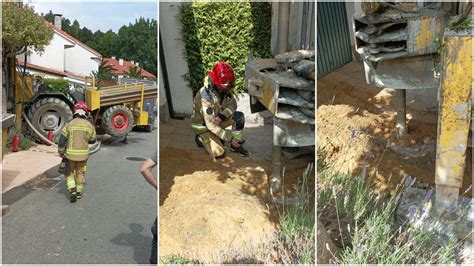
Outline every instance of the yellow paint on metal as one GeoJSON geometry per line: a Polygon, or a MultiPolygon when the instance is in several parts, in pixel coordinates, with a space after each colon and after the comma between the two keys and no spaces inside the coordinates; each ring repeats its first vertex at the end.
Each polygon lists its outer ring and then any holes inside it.
{"type": "Polygon", "coordinates": [[[140,105],[139,109],[141,114],[143,111],[143,106],[144,98],[144,94],[145,84],[142,84],[141,89],[141,97],[139,107],[140,105]]]}
{"type": "Polygon", "coordinates": [[[441,86],[441,96],[439,105],[438,126],[438,134],[436,158],[436,175],[435,179],[436,185],[448,186],[458,188],[462,187],[462,181],[464,173],[469,128],[469,124],[471,119],[471,110],[470,95],[472,88],[472,36],[451,35],[443,37],[443,66],[441,86]]]}
{"type": "Polygon", "coordinates": [[[100,108],[100,92],[97,90],[91,89],[87,89],[85,90],[86,94],[86,101],[91,111],[96,110],[100,108]]]}
{"type": "MultiPolygon", "coordinates": [[[[8,140],[9,128],[3,128],[2,131],[2,161],[6,151],[6,147],[8,140]]],[[[19,120],[18,118],[17,120],[19,120]]]]}
{"type": "Polygon", "coordinates": [[[32,79],[35,77],[30,75],[25,76],[24,80],[25,84],[24,91],[22,92],[23,81],[22,80],[20,76],[21,75],[16,75],[16,90],[15,94],[18,95],[20,99],[23,92],[23,102],[30,102],[31,99],[33,95],[32,86],[32,79]]]}
{"type": "Polygon", "coordinates": [[[148,112],[140,112],[140,113],[136,119],[135,119],[137,127],[138,126],[143,126],[148,125],[148,112]]]}
{"type": "Polygon", "coordinates": [[[419,33],[417,37],[417,45],[418,49],[424,50],[425,48],[430,46],[431,44],[432,46],[431,40],[432,36],[431,35],[432,30],[431,27],[431,22],[432,24],[431,18],[426,18],[421,20],[421,24],[419,33]]]}

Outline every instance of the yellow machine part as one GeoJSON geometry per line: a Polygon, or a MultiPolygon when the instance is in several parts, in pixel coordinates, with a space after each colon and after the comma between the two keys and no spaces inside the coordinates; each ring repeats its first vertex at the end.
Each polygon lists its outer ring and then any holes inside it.
{"type": "Polygon", "coordinates": [[[149,124],[148,119],[149,119],[149,115],[148,112],[144,111],[146,112],[141,111],[138,116],[135,117],[136,125],[139,126],[145,126],[149,124]]]}
{"type": "Polygon", "coordinates": [[[86,102],[90,110],[93,111],[99,109],[100,109],[101,105],[100,104],[100,94],[98,90],[94,89],[87,88],[85,91],[85,96],[86,102]]]}
{"type": "MultiPolygon", "coordinates": [[[[445,191],[451,190],[454,193],[461,188],[465,165],[467,144],[471,118],[472,63],[472,37],[468,34],[462,35],[458,34],[452,33],[446,33],[443,39],[443,67],[441,75],[440,99],[439,104],[437,145],[436,156],[436,168],[435,181],[438,192],[438,187],[445,191]]],[[[457,195],[446,195],[446,197],[457,197],[457,195]]]]}
{"type": "Polygon", "coordinates": [[[6,151],[6,147],[8,140],[9,128],[3,128],[2,131],[2,160],[4,156],[6,151]]]}
{"type": "Polygon", "coordinates": [[[31,99],[33,95],[32,85],[34,76],[25,76],[24,80],[25,82],[25,86],[23,86],[23,82],[21,77],[19,76],[21,75],[16,74],[15,77],[16,78],[15,91],[16,100],[26,102],[30,102],[31,99]]]}

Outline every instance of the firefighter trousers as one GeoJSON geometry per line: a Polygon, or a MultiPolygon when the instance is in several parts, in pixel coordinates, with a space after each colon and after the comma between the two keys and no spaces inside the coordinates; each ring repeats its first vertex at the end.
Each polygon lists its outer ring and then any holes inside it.
{"type": "Polygon", "coordinates": [[[85,180],[85,175],[87,163],[87,161],[73,161],[69,160],[70,164],[70,172],[68,176],[66,177],[67,185],[67,189],[70,190],[75,188],[77,192],[82,193],[85,180]]]}
{"type": "MultiPolygon", "coordinates": [[[[224,146],[220,138],[211,132],[207,131],[203,133],[197,133],[201,139],[201,140],[206,147],[206,144],[209,153],[209,149],[213,154],[215,158],[223,155],[225,151],[224,146]]],[[[236,111],[232,117],[226,120],[220,122],[219,126],[224,129],[232,125],[232,135],[234,139],[242,140],[243,134],[244,121],[244,117],[243,113],[236,111]]]]}

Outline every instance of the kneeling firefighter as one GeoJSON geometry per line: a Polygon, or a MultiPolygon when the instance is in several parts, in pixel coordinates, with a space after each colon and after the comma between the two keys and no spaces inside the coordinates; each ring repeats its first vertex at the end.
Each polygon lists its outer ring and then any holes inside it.
{"type": "Polygon", "coordinates": [[[230,143],[230,151],[245,157],[249,155],[248,151],[242,147],[243,141],[242,142],[244,123],[245,121],[243,112],[236,111],[237,107],[237,103],[232,91],[235,87],[235,79],[233,70],[229,65],[223,62],[219,62],[213,68],[205,79],[203,88],[198,91],[194,99],[193,113],[191,119],[192,127],[196,134],[196,142],[199,147],[205,147],[213,159],[215,159],[223,156],[225,151],[223,145],[226,141],[230,143]],[[232,125],[232,131],[228,132],[224,129],[232,125]]]}
{"type": "Polygon", "coordinates": [[[94,126],[86,119],[89,111],[87,104],[82,101],[78,101],[73,108],[73,119],[64,126],[61,133],[58,146],[58,152],[61,157],[66,158],[68,166],[68,170],[66,174],[67,188],[70,193],[70,201],[73,202],[82,197],[87,162],[89,155],[89,144],[96,142],[96,134],[94,126]]]}

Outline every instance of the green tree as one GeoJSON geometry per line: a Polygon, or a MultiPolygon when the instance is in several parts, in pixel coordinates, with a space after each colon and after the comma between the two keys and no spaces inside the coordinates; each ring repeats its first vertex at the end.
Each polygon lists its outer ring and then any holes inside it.
{"type": "Polygon", "coordinates": [[[40,53],[44,51],[44,47],[49,44],[53,36],[53,30],[45,24],[43,18],[37,15],[32,8],[26,7],[21,7],[17,4],[13,3],[2,3],[2,17],[3,21],[2,28],[2,45],[4,58],[8,56],[21,53],[26,51],[26,47],[29,47],[36,52],[40,53]]]}
{"type": "Polygon", "coordinates": [[[97,41],[97,49],[104,57],[119,56],[121,55],[118,52],[118,35],[111,30],[110,30],[105,33],[101,39],[97,41]]]}
{"type": "Polygon", "coordinates": [[[129,60],[133,60],[140,63],[146,70],[156,75],[157,71],[157,22],[153,19],[146,19],[141,17],[136,20],[134,24],[130,24],[127,26],[120,27],[118,34],[116,56],[129,60]]]}
{"type": "Polygon", "coordinates": [[[98,80],[110,80],[114,79],[113,70],[112,66],[105,60],[104,61],[103,59],[98,68],[98,71],[93,71],[93,76],[98,80]]]}
{"type": "Polygon", "coordinates": [[[85,27],[84,27],[79,31],[79,35],[78,38],[81,42],[86,43],[92,39],[93,37],[93,33],[92,31],[85,27]]]}
{"type": "Polygon", "coordinates": [[[81,30],[79,22],[76,20],[74,20],[72,24],[68,33],[74,37],[77,38],[79,38],[79,34],[81,30]]]}
{"type": "Polygon", "coordinates": [[[136,79],[140,79],[142,78],[141,69],[139,67],[135,66],[128,68],[128,71],[124,72],[124,74],[128,77],[136,79]]]}
{"type": "Polygon", "coordinates": [[[47,14],[43,14],[43,12],[41,15],[44,19],[51,23],[54,23],[54,14],[51,9],[47,14]]]}

